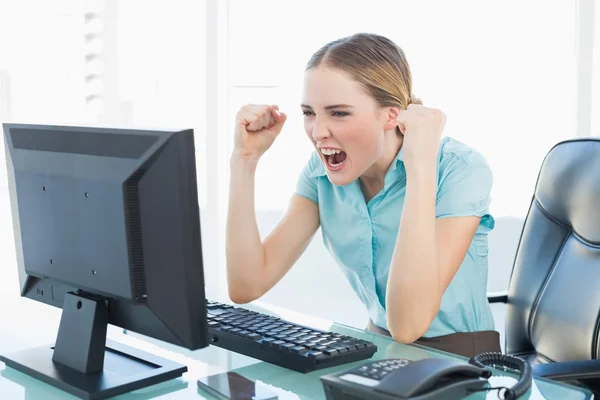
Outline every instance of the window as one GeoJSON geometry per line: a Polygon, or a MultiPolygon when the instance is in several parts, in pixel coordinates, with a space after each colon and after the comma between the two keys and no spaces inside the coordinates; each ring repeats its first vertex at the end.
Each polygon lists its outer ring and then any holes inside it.
{"type": "MultiPolygon", "coordinates": [[[[0,13],[0,35],[4,38],[0,54],[0,93],[8,87],[10,96],[0,95],[0,99],[9,103],[0,106],[10,110],[10,115],[2,114],[8,121],[57,124],[80,124],[93,123],[140,127],[195,128],[199,187],[206,186],[206,167],[205,88],[206,75],[205,42],[205,3],[192,0],[179,0],[168,4],[157,0],[117,2],[113,1],[87,1],[65,0],[49,2],[28,0],[11,5],[10,12],[0,13]],[[99,78],[85,82],[91,66],[85,57],[92,50],[98,52],[100,60],[99,78]],[[97,94],[101,100],[96,111],[86,103],[86,96],[97,94]],[[89,22],[93,13],[97,18],[93,27],[89,22]],[[110,110],[97,118],[98,112],[110,110]],[[29,12],[34,7],[37,13],[29,12]]],[[[206,191],[200,191],[200,205],[206,205],[206,191]]],[[[2,186],[6,185],[5,172],[2,173],[2,186]]]]}
{"type": "MultiPolygon", "coordinates": [[[[92,124],[157,128],[194,128],[195,133],[199,202],[202,210],[208,203],[206,187],[208,172],[206,140],[206,1],[178,0],[167,2],[157,0],[129,1],[103,0],[98,1],[62,0],[53,1],[25,0],[6,6],[0,5],[0,110],[1,121],[77,125],[92,124]],[[92,53],[97,55],[96,59],[85,58],[92,53]]],[[[4,220],[10,220],[4,145],[0,145],[0,206],[4,220]]],[[[216,237],[214,220],[203,219],[205,257],[209,261],[214,258],[216,237]]],[[[0,237],[5,244],[12,243],[12,228],[7,224],[0,237]]],[[[215,270],[217,263],[206,262],[215,270]]],[[[213,272],[209,266],[208,277],[213,272]]]]}
{"type": "MultiPolygon", "coordinates": [[[[28,0],[11,4],[9,12],[0,11],[0,35],[3,39],[0,51],[0,96],[2,102],[0,114],[4,121],[18,121],[60,123],[73,123],[81,121],[81,97],[83,60],[82,53],[83,36],[82,32],[83,12],[80,2],[72,0],[62,0],[49,3],[28,0]],[[30,12],[32,8],[36,9],[35,13],[30,12]]],[[[0,188],[6,188],[6,169],[3,139],[0,160],[0,188]]]]}
{"type": "MultiPolygon", "coordinates": [[[[195,133],[198,183],[200,189],[206,187],[207,177],[206,150],[206,98],[205,94],[206,68],[205,3],[193,0],[180,0],[172,2],[140,0],[118,2],[118,25],[119,101],[131,112],[121,121],[141,127],[193,128],[195,133]]],[[[199,189],[199,200],[202,208],[207,204],[207,192],[199,189]]]]}

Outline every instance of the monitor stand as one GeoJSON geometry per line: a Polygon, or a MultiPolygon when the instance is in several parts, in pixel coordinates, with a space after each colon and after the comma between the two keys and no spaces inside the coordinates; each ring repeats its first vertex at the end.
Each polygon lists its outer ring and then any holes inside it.
{"type": "Polygon", "coordinates": [[[0,357],[0,360],[8,366],[83,399],[103,399],[146,387],[176,378],[187,372],[187,367],[179,364],[106,339],[108,320],[108,309],[105,301],[85,297],[71,293],[65,295],[59,330],[55,346],[44,346],[0,357]]]}

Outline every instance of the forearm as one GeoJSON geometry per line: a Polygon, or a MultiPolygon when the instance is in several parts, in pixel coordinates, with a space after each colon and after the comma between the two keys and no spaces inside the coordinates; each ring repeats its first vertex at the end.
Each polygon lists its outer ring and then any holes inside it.
{"type": "Polygon", "coordinates": [[[228,212],[226,231],[226,246],[227,274],[230,298],[235,302],[242,303],[251,301],[262,295],[261,283],[265,262],[264,251],[256,220],[254,199],[255,173],[258,160],[249,160],[233,155],[230,161],[230,186],[228,212]]]}
{"type": "Polygon", "coordinates": [[[388,328],[396,340],[403,342],[411,342],[422,336],[439,310],[440,298],[440,274],[436,244],[435,211],[437,184],[435,164],[431,166],[407,171],[407,187],[397,240],[388,278],[386,300],[388,328]]]}

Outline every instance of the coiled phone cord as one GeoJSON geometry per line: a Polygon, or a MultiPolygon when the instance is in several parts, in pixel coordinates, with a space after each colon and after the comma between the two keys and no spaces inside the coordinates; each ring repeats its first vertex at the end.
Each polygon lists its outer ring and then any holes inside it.
{"type": "Polygon", "coordinates": [[[482,389],[473,391],[486,391],[497,390],[499,391],[498,395],[499,399],[503,388],[504,389],[503,396],[504,400],[514,400],[525,393],[530,388],[533,376],[531,365],[526,361],[521,358],[515,356],[507,355],[500,353],[486,352],[488,353],[482,353],[469,359],[469,363],[478,367],[483,368],[487,366],[502,366],[511,369],[520,371],[520,376],[517,383],[511,387],[495,387],[482,389]]]}

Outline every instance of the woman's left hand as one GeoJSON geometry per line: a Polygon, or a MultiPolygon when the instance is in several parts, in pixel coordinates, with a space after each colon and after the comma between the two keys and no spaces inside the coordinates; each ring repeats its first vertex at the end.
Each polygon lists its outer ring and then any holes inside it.
{"type": "Polygon", "coordinates": [[[404,150],[405,164],[412,166],[416,164],[423,165],[436,166],[438,151],[442,133],[446,121],[446,117],[444,113],[438,109],[430,108],[416,104],[410,104],[406,110],[401,110],[397,118],[398,125],[404,137],[402,146],[404,150]]]}

